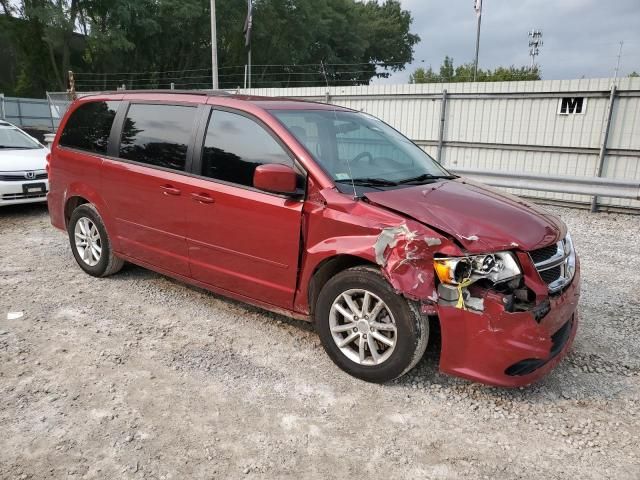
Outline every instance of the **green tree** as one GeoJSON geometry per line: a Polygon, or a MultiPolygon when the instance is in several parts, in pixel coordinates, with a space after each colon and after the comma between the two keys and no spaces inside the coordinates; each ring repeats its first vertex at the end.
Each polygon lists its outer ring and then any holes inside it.
{"type": "Polygon", "coordinates": [[[19,73],[17,85],[15,89],[18,94],[27,95],[46,87],[52,87],[58,89],[66,89],[66,73],[73,63],[73,53],[76,27],[80,21],[80,16],[84,0],[23,0],[19,2],[8,0],[0,0],[1,11],[9,21],[18,48],[19,60],[19,73]]]}
{"type": "MultiPolygon", "coordinates": [[[[410,83],[424,83],[469,82],[473,81],[474,75],[474,63],[463,64],[455,67],[452,58],[446,56],[439,70],[439,75],[435,75],[431,68],[425,71],[423,68],[418,68],[409,78],[410,83]]],[[[478,69],[476,80],[480,82],[511,81],[526,80],[541,80],[539,68],[530,69],[526,67],[519,67],[511,66],[509,67],[498,67],[493,70],[478,69]]]]}
{"type": "MultiPolygon", "coordinates": [[[[19,83],[24,91],[44,93],[47,89],[66,90],[66,71],[75,71],[78,88],[84,90],[112,89],[123,83],[129,88],[150,87],[167,87],[173,82],[181,88],[201,88],[210,86],[210,46],[209,0],[0,0],[0,11],[22,26],[23,34],[15,37],[20,53],[19,83]],[[148,72],[140,76],[134,72],[148,72]]],[[[394,71],[402,70],[413,58],[413,50],[420,37],[410,32],[412,17],[397,0],[372,1],[342,0],[254,0],[253,63],[253,86],[289,86],[320,85],[327,81],[332,84],[367,84],[373,77],[387,76],[394,71]]],[[[221,88],[232,88],[242,85],[247,54],[244,42],[243,28],[247,3],[243,0],[217,0],[217,14],[219,73],[221,88]]]]}

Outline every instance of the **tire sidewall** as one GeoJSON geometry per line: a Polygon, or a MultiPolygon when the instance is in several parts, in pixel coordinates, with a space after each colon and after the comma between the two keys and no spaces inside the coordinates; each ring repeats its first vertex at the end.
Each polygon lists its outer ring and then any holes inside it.
{"type": "Polygon", "coordinates": [[[109,258],[111,253],[109,239],[103,222],[95,207],[89,204],[83,204],[76,208],[72,214],[68,226],[68,234],[71,247],[74,257],[79,266],[87,273],[93,276],[100,277],[106,272],[109,262],[109,258]],[[75,241],[75,227],[79,219],[84,217],[89,218],[95,225],[100,235],[101,245],[101,254],[99,262],[93,266],[87,265],[78,253],[75,241]]]}
{"type": "Polygon", "coordinates": [[[425,323],[417,320],[415,311],[410,307],[407,300],[395,292],[381,275],[372,269],[366,268],[353,268],[340,273],[328,281],[322,289],[317,301],[314,317],[315,324],[325,350],[334,363],[351,375],[366,381],[378,383],[389,381],[405,373],[414,363],[416,352],[420,347],[422,336],[429,333],[420,330],[425,328],[425,323]],[[342,293],[350,289],[365,289],[376,295],[383,300],[392,313],[395,320],[397,331],[395,348],[389,359],[379,365],[360,365],[347,358],[341,351],[333,339],[329,324],[329,313],[334,300],[342,293]]]}

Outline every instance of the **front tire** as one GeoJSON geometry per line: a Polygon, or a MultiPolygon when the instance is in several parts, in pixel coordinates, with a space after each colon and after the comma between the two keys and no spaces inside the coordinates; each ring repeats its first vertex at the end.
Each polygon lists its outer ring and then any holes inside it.
{"type": "Polygon", "coordinates": [[[341,272],[329,280],[321,290],[315,308],[315,324],[325,351],[336,365],[351,375],[366,381],[378,383],[386,382],[401,376],[413,368],[423,356],[429,337],[429,320],[420,313],[418,307],[394,291],[377,269],[370,267],[354,267],[341,272]]]}
{"type": "Polygon", "coordinates": [[[68,226],[68,233],[72,252],[79,266],[87,273],[96,277],[104,277],[114,274],[122,268],[124,261],[114,255],[108,235],[102,219],[94,205],[89,203],[78,206],[72,213],[68,226]]]}

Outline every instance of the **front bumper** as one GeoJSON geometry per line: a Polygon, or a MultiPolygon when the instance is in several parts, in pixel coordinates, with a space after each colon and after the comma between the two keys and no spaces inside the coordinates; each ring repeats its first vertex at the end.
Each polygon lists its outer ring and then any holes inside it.
{"type": "Polygon", "coordinates": [[[559,363],[571,347],[579,322],[577,308],[580,292],[580,270],[578,265],[573,281],[559,294],[549,297],[550,311],[537,323],[533,311],[508,313],[498,301],[485,302],[485,312],[477,312],[446,306],[438,306],[442,338],[440,370],[445,373],[496,386],[513,387],[527,385],[543,377],[559,363]]]}
{"type": "Polygon", "coordinates": [[[0,181],[0,206],[39,202],[46,202],[49,189],[48,179],[33,179],[35,180],[13,181],[0,181]]]}

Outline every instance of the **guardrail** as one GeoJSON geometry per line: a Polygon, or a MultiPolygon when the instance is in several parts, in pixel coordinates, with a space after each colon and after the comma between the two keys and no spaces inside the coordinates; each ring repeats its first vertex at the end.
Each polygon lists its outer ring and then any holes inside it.
{"type": "Polygon", "coordinates": [[[640,181],[636,180],[630,181],[597,177],[551,176],[541,175],[522,172],[500,172],[466,168],[455,168],[450,170],[458,175],[496,187],[525,189],[540,191],[599,196],[640,200],[640,181]]]}

